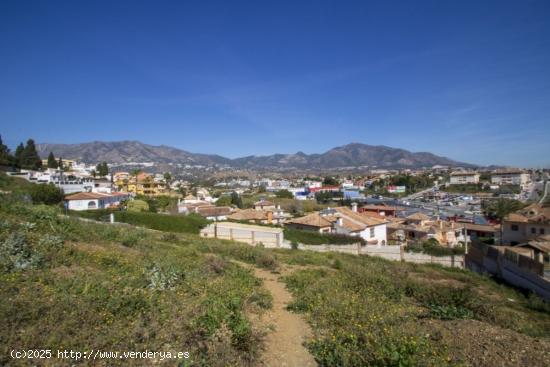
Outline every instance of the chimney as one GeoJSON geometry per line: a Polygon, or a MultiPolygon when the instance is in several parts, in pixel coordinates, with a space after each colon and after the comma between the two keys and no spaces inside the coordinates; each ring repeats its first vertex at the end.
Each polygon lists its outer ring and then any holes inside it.
{"type": "Polygon", "coordinates": [[[337,222],[338,226],[343,227],[343,218],[341,217],[340,216],[337,220],[337,222]]]}
{"type": "Polygon", "coordinates": [[[351,204],[352,210],[353,212],[357,212],[357,204],[358,203],[354,202],[351,204]]]}

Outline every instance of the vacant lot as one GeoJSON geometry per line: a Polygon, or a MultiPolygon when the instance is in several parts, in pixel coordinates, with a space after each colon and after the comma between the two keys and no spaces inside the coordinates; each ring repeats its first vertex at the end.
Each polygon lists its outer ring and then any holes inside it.
{"type": "MultiPolygon", "coordinates": [[[[376,258],[317,253],[294,250],[271,250],[223,241],[207,239],[188,233],[160,232],[80,222],[76,219],[63,219],[58,208],[30,205],[18,194],[0,194],[0,365],[28,365],[28,361],[12,360],[9,356],[10,349],[37,348],[84,350],[189,351],[191,358],[181,361],[180,366],[261,366],[262,356],[277,355],[276,346],[265,341],[266,329],[258,329],[253,322],[273,306],[272,296],[249,267],[265,269],[277,275],[271,278],[264,271],[262,277],[270,280],[269,289],[279,289],[274,282],[283,279],[293,297],[288,303],[288,310],[304,316],[311,328],[305,347],[321,366],[439,366],[446,365],[479,366],[550,366],[550,315],[548,306],[535,296],[526,296],[511,288],[470,272],[433,266],[391,262],[376,258]],[[248,263],[246,268],[232,260],[248,263]],[[282,271],[291,265],[292,272],[282,271]]],[[[144,365],[141,360],[100,361],[94,365],[144,365]]],[[[39,365],[71,365],[72,361],[42,360],[39,365]]],[[[285,338],[284,328],[277,330],[277,338],[285,338]]],[[[158,365],[174,365],[173,361],[158,361],[158,365]]]]}

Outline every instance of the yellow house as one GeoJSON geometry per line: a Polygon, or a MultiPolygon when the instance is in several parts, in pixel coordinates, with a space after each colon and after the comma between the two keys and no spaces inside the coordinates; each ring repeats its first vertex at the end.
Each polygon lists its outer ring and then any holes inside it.
{"type": "Polygon", "coordinates": [[[140,195],[152,196],[159,195],[166,193],[166,183],[155,181],[153,177],[147,173],[141,172],[136,175],[131,175],[126,172],[119,172],[114,175],[114,180],[115,184],[121,191],[133,193],[140,195]]]}

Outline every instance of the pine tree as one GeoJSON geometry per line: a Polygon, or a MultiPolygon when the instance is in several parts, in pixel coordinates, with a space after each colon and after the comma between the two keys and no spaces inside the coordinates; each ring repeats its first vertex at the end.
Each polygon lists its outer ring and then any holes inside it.
{"type": "Polygon", "coordinates": [[[55,158],[53,152],[50,152],[48,158],[47,166],[48,168],[57,169],[58,167],[58,163],[55,158]]]}
{"type": "Polygon", "coordinates": [[[17,147],[15,151],[14,162],[15,160],[15,165],[20,168],[22,167],[22,163],[23,155],[25,148],[22,142],[17,147]]]}
{"type": "Polygon", "coordinates": [[[0,165],[4,165],[5,166],[10,165],[12,161],[12,157],[10,156],[10,152],[9,148],[5,145],[3,144],[2,139],[0,134],[0,165]]]}
{"type": "Polygon", "coordinates": [[[37,152],[35,144],[33,139],[29,139],[24,149],[22,154],[21,167],[24,168],[34,170],[39,170],[42,166],[42,161],[37,152]]]}
{"type": "Polygon", "coordinates": [[[109,172],[108,166],[106,162],[100,162],[96,167],[97,174],[102,177],[107,175],[109,172]]]}

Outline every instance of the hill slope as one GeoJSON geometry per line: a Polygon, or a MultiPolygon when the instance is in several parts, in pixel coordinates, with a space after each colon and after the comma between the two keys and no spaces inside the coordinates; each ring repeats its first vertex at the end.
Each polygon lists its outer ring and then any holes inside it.
{"type": "Polygon", "coordinates": [[[94,163],[105,161],[110,163],[121,164],[134,162],[173,163],[196,165],[204,165],[208,166],[216,164],[228,164],[230,160],[221,156],[213,155],[191,153],[180,149],[166,146],[154,146],[135,141],[102,142],[99,141],[77,144],[37,144],[37,150],[42,157],[46,157],[51,151],[58,157],[73,159],[87,163],[94,163]]]}
{"type": "MultiPolygon", "coordinates": [[[[547,305],[487,278],[468,271],[333,253],[317,253],[295,250],[273,250],[225,241],[202,238],[194,234],[176,234],[131,227],[91,223],[62,217],[59,208],[34,206],[12,194],[0,193],[0,316],[3,328],[0,334],[0,365],[27,366],[26,360],[13,360],[9,352],[37,345],[46,349],[74,350],[190,352],[190,361],[104,360],[94,361],[97,366],[148,365],[171,366],[175,365],[242,366],[262,366],[262,349],[271,345],[262,335],[275,332],[268,328],[258,329],[254,321],[274,306],[282,309],[281,298],[272,297],[273,289],[234,259],[276,272],[264,272],[266,279],[282,278],[293,296],[289,308],[309,320],[312,332],[305,345],[320,365],[465,366],[547,366],[550,353],[550,315],[547,305]]],[[[42,362],[46,366],[74,364],[74,360],[59,360],[54,358],[42,362]]],[[[0,190],[7,191],[17,183],[4,176],[0,182],[0,190]]],[[[277,332],[284,332],[284,323],[280,323],[277,332]]],[[[284,353],[279,353],[281,361],[288,362],[284,353]]]]}
{"type": "Polygon", "coordinates": [[[76,144],[37,144],[40,156],[45,157],[52,151],[56,157],[60,156],[69,159],[74,159],[87,163],[94,163],[102,161],[118,164],[134,162],[172,163],[209,166],[216,165],[225,165],[237,168],[244,168],[263,169],[267,168],[286,169],[330,169],[334,168],[367,166],[381,168],[406,168],[429,167],[434,165],[461,166],[467,167],[472,165],[425,152],[411,152],[403,149],[354,143],[332,149],[322,154],[307,154],[300,152],[293,154],[277,154],[266,156],[250,156],[234,159],[230,159],[217,155],[197,154],[166,146],[154,146],[135,141],[105,142],[95,142],[76,144]]]}
{"type": "Polygon", "coordinates": [[[301,152],[294,154],[279,154],[267,156],[252,156],[235,159],[232,163],[237,166],[259,168],[264,167],[273,167],[282,168],[286,167],[327,169],[332,168],[364,166],[386,168],[409,167],[407,168],[424,167],[430,167],[434,165],[459,166],[472,166],[469,164],[455,161],[448,158],[435,155],[431,153],[424,152],[414,153],[403,149],[393,148],[385,146],[375,146],[357,143],[353,143],[343,146],[334,148],[322,154],[314,154],[308,155],[301,152]]]}

